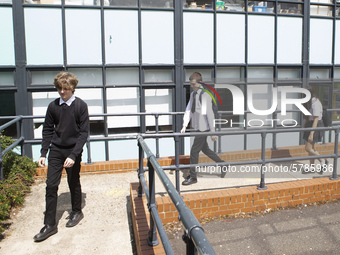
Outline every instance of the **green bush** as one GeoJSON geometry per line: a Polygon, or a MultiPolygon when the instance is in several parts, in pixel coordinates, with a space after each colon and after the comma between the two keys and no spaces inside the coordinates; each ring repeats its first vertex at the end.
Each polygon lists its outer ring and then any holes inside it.
{"type": "MultiPolygon", "coordinates": [[[[4,229],[2,226],[3,221],[8,219],[11,208],[23,204],[25,194],[30,191],[30,186],[33,182],[36,169],[38,166],[36,162],[34,162],[26,156],[22,156],[12,151],[10,151],[4,155],[3,160],[3,173],[4,179],[0,183],[0,233],[4,231],[4,229]]],[[[13,143],[12,139],[1,134],[1,147],[2,151],[6,148],[13,143]]]]}

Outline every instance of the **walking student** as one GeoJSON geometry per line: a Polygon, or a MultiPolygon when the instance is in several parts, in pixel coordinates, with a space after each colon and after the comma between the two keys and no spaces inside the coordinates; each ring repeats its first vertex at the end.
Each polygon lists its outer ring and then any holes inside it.
{"type": "MultiPolygon", "coordinates": [[[[202,132],[215,132],[214,121],[214,114],[212,106],[212,99],[208,93],[204,93],[200,88],[202,88],[202,76],[199,72],[194,72],[189,78],[190,84],[193,91],[190,96],[189,102],[186,108],[183,120],[183,126],[180,132],[184,134],[191,118],[191,124],[195,131],[202,132]],[[200,96],[201,92],[203,94],[200,96]]],[[[194,137],[194,141],[190,153],[190,164],[198,164],[199,155],[200,151],[216,162],[223,162],[209,147],[207,141],[207,135],[200,135],[194,137]]],[[[197,174],[194,167],[190,167],[190,174],[182,183],[182,185],[189,185],[197,183],[197,174]]],[[[217,141],[217,136],[211,136],[212,141],[217,141]]],[[[226,173],[222,171],[221,177],[223,178],[226,173]]]]}
{"type": "Polygon", "coordinates": [[[54,79],[54,85],[57,89],[60,97],[50,103],[47,109],[42,134],[43,135],[41,153],[38,163],[41,168],[45,166],[46,155],[49,150],[45,201],[46,199],[46,207],[44,219],[44,226],[34,238],[36,242],[42,241],[54,234],[58,232],[56,217],[58,194],[58,187],[60,183],[63,168],[65,168],[67,175],[67,179],[70,191],[72,208],[66,227],[73,227],[77,225],[84,216],[81,209],[82,195],[79,172],[81,167],[81,159],[83,148],[88,136],[88,130],[89,120],[87,104],[79,98],[74,96],[75,89],[78,83],[78,79],[73,74],[66,72],[60,72],[54,79]]]}
{"type": "MultiPolygon", "coordinates": [[[[307,88],[311,95],[311,99],[304,105],[309,111],[312,115],[307,116],[306,114],[304,117],[304,121],[303,128],[309,128],[324,127],[322,119],[323,108],[321,103],[319,99],[315,96],[312,86],[307,88]]],[[[318,151],[315,150],[315,143],[321,142],[324,134],[324,131],[317,130],[313,131],[304,131],[303,135],[303,139],[306,141],[305,150],[310,156],[315,156],[320,155],[318,151]]],[[[314,172],[316,171],[321,174],[327,169],[328,161],[327,159],[317,159],[320,161],[320,165],[316,165],[314,159],[310,159],[310,165],[304,169],[304,172],[314,172]]]]}

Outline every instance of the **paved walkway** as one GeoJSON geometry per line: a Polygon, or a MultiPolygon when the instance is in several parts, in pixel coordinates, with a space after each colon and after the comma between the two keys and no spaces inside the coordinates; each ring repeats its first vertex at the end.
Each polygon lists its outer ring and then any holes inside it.
{"type": "MultiPolygon", "coordinates": [[[[58,212],[57,217],[59,221],[59,232],[41,243],[35,243],[32,238],[43,227],[43,219],[45,187],[45,183],[41,181],[32,186],[31,193],[27,195],[24,205],[12,218],[12,225],[5,233],[6,237],[0,243],[0,254],[7,255],[28,255],[45,254],[89,255],[96,254],[103,255],[122,254],[126,255],[134,254],[134,242],[130,219],[129,183],[138,182],[137,173],[114,174],[81,175],[83,198],[83,210],[85,217],[80,224],[73,228],[65,228],[66,218],[71,208],[66,178],[63,178],[59,189],[58,212]]],[[[181,192],[194,192],[219,188],[237,187],[248,185],[260,185],[259,174],[246,174],[239,175],[227,174],[226,178],[221,179],[218,174],[201,173],[199,177],[198,183],[190,186],[181,186],[181,192]]],[[[304,175],[299,172],[295,173],[289,172],[282,175],[277,174],[266,174],[266,183],[296,180],[304,178],[311,178],[321,176],[317,174],[304,175]]],[[[242,241],[242,236],[228,241],[228,247],[236,247],[240,245],[246,245],[249,241],[242,241]]],[[[163,196],[165,191],[157,177],[156,180],[156,192],[163,196]]],[[[276,232],[278,245],[282,245],[280,241],[280,235],[285,236],[289,231],[276,232]]],[[[216,235],[229,236],[226,231],[229,229],[216,230],[216,235]]],[[[258,240],[251,239],[250,247],[261,246],[258,240]]],[[[217,242],[223,249],[217,249],[218,254],[224,254],[224,245],[217,242]]],[[[168,173],[169,178],[175,181],[175,175],[168,173]]],[[[275,230],[273,224],[267,230],[263,227],[265,231],[275,230]]],[[[320,238],[329,238],[321,233],[320,238]]],[[[296,222],[287,223],[293,226],[296,222]]],[[[184,180],[181,173],[180,181],[184,180]]],[[[242,254],[235,253],[231,250],[230,254],[242,254]]],[[[256,234],[256,229],[250,233],[256,234]]],[[[251,235],[244,236],[249,239],[251,235]]],[[[318,239],[313,235],[313,240],[318,239]]],[[[340,215],[334,215],[338,219],[340,215]]],[[[316,230],[315,235],[320,234],[316,230]]],[[[284,225],[284,219],[281,224],[284,225]]]]}

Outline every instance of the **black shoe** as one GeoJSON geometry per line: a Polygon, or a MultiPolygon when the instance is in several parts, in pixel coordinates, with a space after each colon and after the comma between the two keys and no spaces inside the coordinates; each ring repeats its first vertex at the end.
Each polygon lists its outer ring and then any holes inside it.
{"type": "Polygon", "coordinates": [[[83,213],[81,212],[76,212],[72,211],[67,219],[69,219],[69,220],[66,225],[66,227],[73,227],[77,225],[84,217],[83,213]]]}
{"type": "Polygon", "coordinates": [[[46,239],[52,235],[57,233],[58,231],[57,224],[53,225],[55,226],[46,225],[42,228],[38,234],[34,236],[34,241],[38,242],[42,241],[46,239]]]}
{"type": "Polygon", "coordinates": [[[185,181],[182,182],[182,185],[189,185],[197,183],[197,178],[190,177],[190,178],[185,180],[185,181]]]}

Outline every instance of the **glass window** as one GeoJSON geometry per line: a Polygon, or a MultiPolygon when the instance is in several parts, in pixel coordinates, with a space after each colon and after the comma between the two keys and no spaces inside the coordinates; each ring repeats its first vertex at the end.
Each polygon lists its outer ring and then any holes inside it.
{"type": "Polygon", "coordinates": [[[311,68],[310,71],[310,79],[329,79],[330,77],[330,71],[329,69],[315,68],[311,68]]]}
{"type": "Polygon", "coordinates": [[[118,10],[105,10],[104,20],[105,24],[105,59],[106,63],[111,64],[138,64],[139,62],[138,20],[138,11],[118,10]]]}
{"type": "Polygon", "coordinates": [[[60,9],[50,8],[25,8],[25,27],[26,41],[27,63],[29,65],[42,65],[44,64],[49,65],[56,64],[63,65],[63,41],[61,11],[60,9]]]}
{"type": "MultiPolygon", "coordinates": [[[[288,111],[294,110],[298,110],[298,109],[295,105],[291,104],[287,104],[286,107],[286,115],[282,115],[281,112],[278,112],[277,115],[277,119],[282,120],[280,121],[287,119],[293,119],[298,121],[300,112],[290,112],[288,111]]],[[[277,99],[278,97],[277,104],[277,110],[280,111],[281,111],[281,89],[282,88],[278,87],[278,94],[277,99]]],[[[301,94],[297,93],[287,93],[286,96],[287,98],[292,99],[296,99],[301,98],[301,94]]],[[[284,89],[295,88],[300,88],[300,86],[284,86],[284,89]]],[[[294,124],[285,121],[285,125],[287,125],[294,124]]],[[[279,125],[280,123],[281,122],[276,123],[279,125]]]]}
{"type": "Polygon", "coordinates": [[[110,1],[109,2],[110,6],[123,7],[137,7],[138,5],[138,0],[112,0],[110,1]]]}
{"type": "Polygon", "coordinates": [[[26,4],[54,4],[61,5],[61,0],[23,0],[23,3],[26,4]]]}
{"type": "Polygon", "coordinates": [[[266,82],[274,80],[273,79],[273,68],[271,67],[248,67],[248,81],[255,82],[261,82],[266,81],[266,82]]]}
{"type": "Polygon", "coordinates": [[[336,7],[336,17],[339,17],[340,15],[340,7],[336,7]]]}
{"type": "Polygon", "coordinates": [[[255,12],[270,13],[274,13],[274,9],[275,3],[271,2],[255,1],[249,1],[248,4],[248,12],[255,12]]]}
{"type": "Polygon", "coordinates": [[[215,1],[203,0],[198,0],[194,1],[188,0],[183,0],[183,6],[184,8],[197,9],[201,9],[212,10],[214,6],[213,3],[215,1]]]}
{"type": "Polygon", "coordinates": [[[331,64],[332,62],[333,28],[333,20],[323,19],[312,18],[310,21],[310,64],[331,64]]]}
{"type": "Polygon", "coordinates": [[[302,41],[303,19],[294,17],[283,17],[281,16],[277,18],[277,62],[281,64],[302,64],[302,45],[303,45],[302,41]]]}
{"type": "Polygon", "coordinates": [[[340,67],[335,67],[334,70],[334,79],[335,79],[339,80],[340,78],[340,67]]]}
{"type": "MultiPolygon", "coordinates": [[[[16,115],[15,106],[15,97],[14,92],[1,92],[0,95],[0,116],[14,116],[16,115]]],[[[17,124],[14,124],[5,129],[3,134],[10,137],[17,138],[16,125],[17,124]]],[[[13,119],[3,119],[5,120],[0,119],[0,126],[13,119]]],[[[1,80],[1,75],[0,78],[1,80]]]]}
{"type": "Polygon", "coordinates": [[[0,40],[0,65],[15,65],[14,46],[13,23],[12,11],[12,7],[0,7],[0,29],[1,33],[0,40]]]}
{"type": "Polygon", "coordinates": [[[34,85],[42,85],[46,84],[53,85],[54,81],[54,77],[61,71],[31,71],[31,84],[34,85]]]}
{"type": "Polygon", "coordinates": [[[203,63],[210,64],[214,62],[214,15],[211,13],[185,12],[183,15],[183,40],[184,64],[194,63],[192,64],[203,63]]]}
{"type": "MultiPolygon", "coordinates": [[[[330,105],[332,104],[330,96],[331,95],[330,91],[332,89],[328,86],[319,86],[315,85],[311,87],[313,88],[315,94],[320,100],[323,106],[327,108],[331,108],[330,105]]],[[[337,90],[335,89],[334,89],[335,91],[337,90]]],[[[335,92],[334,95],[336,94],[335,92]]],[[[336,106],[335,108],[337,108],[336,106]]]]}
{"type": "Polygon", "coordinates": [[[286,3],[279,3],[277,8],[279,13],[282,14],[289,14],[302,15],[303,13],[303,6],[302,4],[286,3]]]}
{"type": "MultiPolygon", "coordinates": [[[[340,109],[340,83],[334,83],[333,97],[332,102],[332,108],[335,109],[340,109]]],[[[337,111],[332,113],[332,120],[335,121],[340,121],[340,111],[337,111]]]]}
{"type": "Polygon", "coordinates": [[[146,7],[163,8],[173,8],[173,0],[159,0],[155,1],[151,0],[141,0],[141,7],[146,7]]]}
{"type": "Polygon", "coordinates": [[[65,9],[66,23],[67,62],[67,64],[102,64],[101,32],[101,17],[100,10],[72,9],[65,9]]]}
{"type": "MultiPolygon", "coordinates": [[[[335,23],[335,31],[336,29],[335,34],[335,45],[339,45],[340,39],[340,20],[336,20],[335,23]]],[[[334,64],[340,64],[340,47],[336,46],[338,47],[335,47],[334,52],[334,64]]]]}
{"type": "Polygon", "coordinates": [[[13,72],[0,72],[0,86],[3,85],[14,85],[14,76],[13,72]]]}
{"type": "Polygon", "coordinates": [[[216,60],[217,63],[232,63],[234,64],[245,63],[245,15],[242,14],[240,15],[235,14],[231,15],[227,15],[223,13],[217,13],[216,30],[216,45],[217,49],[216,60]],[[234,38],[231,41],[230,38],[234,38]]]}
{"type": "Polygon", "coordinates": [[[12,3],[12,0],[0,0],[0,3],[12,3]]]}
{"type": "Polygon", "coordinates": [[[141,19],[142,53],[142,60],[143,64],[174,64],[174,12],[148,11],[142,11],[141,15],[141,19]]]}
{"type": "MultiPolygon", "coordinates": [[[[148,113],[153,113],[162,112],[160,113],[172,112],[172,90],[170,89],[145,89],[145,112],[148,113]]],[[[161,115],[163,116],[159,116],[158,122],[160,126],[167,126],[172,124],[172,117],[168,115],[161,115]]],[[[147,116],[146,119],[146,126],[155,126],[155,118],[152,116],[147,116]]]]}
{"type": "MultiPolygon", "coordinates": [[[[75,96],[79,97],[86,102],[88,106],[89,114],[103,114],[103,93],[102,89],[92,89],[94,88],[88,89],[81,89],[77,88],[75,92],[75,96]]],[[[102,117],[90,117],[90,120],[101,120],[104,118],[102,117]]]]}
{"type": "Polygon", "coordinates": [[[151,83],[168,82],[173,82],[172,71],[171,69],[145,69],[144,72],[144,82],[147,83],[151,83]]]}
{"type": "Polygon", "coordinates": [[[217,67],[216,74],[216,83],[222,83],[235,82],[244,81],[244,67],[217,67]]]}
{"type": "Polygon", "coordinates": [[[185,71],[185,81],[188,82],[189,82],[189,78],[191,74],[195,72],[199,72],[202,76],[203,83],[204,82],[209,82],[213,81],[212,74],[212,69],[210,68],[206,69],[200,68],[186,68],[185,71]]]}
{"type": "MultiPolygon", "coordinates": [[[[100,5],[100,0],[65,0],[65,5],[100,5]]],[[[108,0],[104,0],[104,5],[109,2],[108,0]]]]}
{"type": "Polygon", "coordinates": [[[312,5],[310,5],[310,15],[325,16],[333,16],[333,10],[332,12],[333,7],[331,6],[312,5]]]}
{"type": "Polygon", "coordinates": [[[106,84],[109,85],[130,85],[139,84],[139,69],[137,68],[107,68],[106,71],[106,84]]]}
{"type": "Polygon", "coordinates": [[[278,79],[281,80],[293,80],[300,79],[301,77],[301,73],[299,68],[278,68],[278,79]]]}
{"type": "Polygon", "coordinates": [[[98,86],[98,85],[101,86],[103,85],[102,74],[102,69],[96,68],[69,68],[68,71],[72,73],[77,77],[79,81],[78,85],[89,86],[93,85],[98,86]]]}
{"type": "Polygon", "coordinates": [[[244,12],[245,10],[245,1],[243,0],[226,0],[225,2],[221,1],[216,1],[216,10],[234,11],[244,12]]]}
{"type": "Polygon", "coordinates": [[[274,17],[270,16],[258,15],[249,15],[248,20],[248,63],[259,63],[274,64],[274,45],[275,47],[274,38],[274,25],[275,21],[274,17]]]}
{"type": "MultiPolygon", "coordinates": [[[[134,113],[140,112],[139,98],[140,98],[139,92],[139,88],[107,88],[107,112],[111,114],[134,113]]],[[[124,128],[126,133],[126,128],[139,127],[140,123],[140,118],[137,116],[118,116],[116,117],[108,117],[107,124],[109,129],[109,133],[115,133],[115,129],[120,128],[124,128]]]]}

